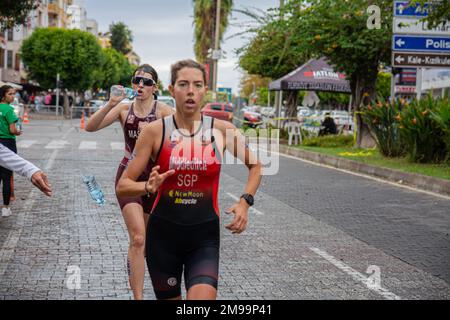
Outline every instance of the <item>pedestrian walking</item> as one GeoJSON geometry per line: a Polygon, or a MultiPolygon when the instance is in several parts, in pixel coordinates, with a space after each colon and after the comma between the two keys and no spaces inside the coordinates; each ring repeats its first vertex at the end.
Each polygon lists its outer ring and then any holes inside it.
{"type": "MultiPolygon", "coordinates": [[[[0,88],[0,143],[15,153],[17,153],[16,140],[16,135],[20,135],[21,131],[15,124],[20,120],[15,113],[13,108],[11,105],[15,98],[15,91],[13,87],[5,85],[0,88]]],[[[12,171],[3,167],[0,167],[0,182],[2,185],[3,203],[2,212],[2,216],[6,217],[11,215],[10,203],[12,191],[11,188],[12,171]]]]}
{"type": "Polygon", "coordinates": [[[48,90],[48,92],[44,99],[44,104],[47,105],[51,105],[52,100],[51,91],[52,90],[48,90]]]}

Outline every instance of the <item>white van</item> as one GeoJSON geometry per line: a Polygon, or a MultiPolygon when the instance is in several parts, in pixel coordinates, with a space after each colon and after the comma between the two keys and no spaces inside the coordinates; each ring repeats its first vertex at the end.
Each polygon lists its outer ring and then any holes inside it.
{"type": "Polygon", "coordinates": [[[157,100],[168,105],[174,109],[176,109],[176,103],[175,99],[171,96],[159,96],[158,95],[157,100]]]}

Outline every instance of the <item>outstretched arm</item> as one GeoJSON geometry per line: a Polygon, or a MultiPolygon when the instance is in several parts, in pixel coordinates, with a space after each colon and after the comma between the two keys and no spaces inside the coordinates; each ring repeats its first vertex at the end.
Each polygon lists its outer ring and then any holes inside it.
{"type": "Polygon", "coordinates": [[[121,111],[124,109],[125,105],[120,103],[125,97],[124,93],[120,96],[115,96],[111,95],[111,97],[107,104],[95,112],[90,118],[86,125],[86,131],[90,132],[94,132],[99,130],[110,125],[118,119],[119,119],[121,111]]]}
{"type": "MultiPolygon", "coordinates": [[[[245,139],[236,127],[232,124],[227,123],[226,125],[225,145],[227,150],[246,165],[249,170],[248,180],[244,189],[244,193],[255,195],[261,181],[261,176],[262,168],[261,164],[245,143],[245,139]]],[[[225,227],[234,233],[240,234],[245,230],[248,222],[248,214],[249,204],[242,198],[227,211],[227,213],[235,213],[234,221],[225,227]]]]}
{"type": "Polygon", "coordinates": [[[143,128],[138,138],[133,154],[133,158],[129,163],[127,168],[122,175],[116,188],[116,192],[118,196],[139,196],[156,192],[159,187],[166,178],[174,173],[174,170],[170,170],[159,175],[159,165],[153,168],[148,181],[144,182],[136,182],[137,179],[145,169],[156,147],[155,142],[161,139],[156,139],[157,133],[161,126],[161,122],[157,123],[155,122],[143,128]]]}
{"type": "Polygon", "coordinates": [[[42,192],[48,196],[51,196],[51,186],[48,182],[47,177],[42,171],[30,162],[22,158],[18,155],[13,152],[2,145],[0,145],[0,166],[5,167],[17,173],[30,179],[35,186],[39,188],[42,192]]]}

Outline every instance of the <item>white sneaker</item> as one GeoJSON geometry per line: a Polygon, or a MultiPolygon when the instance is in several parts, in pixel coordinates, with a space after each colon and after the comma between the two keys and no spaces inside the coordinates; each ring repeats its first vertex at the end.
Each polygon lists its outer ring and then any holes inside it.
{"type": "Polygon", "coordinates": [[[9,208],[2,208],[2,217],[9,217],[11,214],[11,209],[9,208]]]}

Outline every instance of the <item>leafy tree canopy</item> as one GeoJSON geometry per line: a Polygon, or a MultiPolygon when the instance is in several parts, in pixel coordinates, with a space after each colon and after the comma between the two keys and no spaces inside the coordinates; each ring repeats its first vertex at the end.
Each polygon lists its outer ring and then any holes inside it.
{"type": "Polygon", "coordinates": [[[109,29],[111,36],[110,35],[111,44],[112,48],[124,54],[128,54],[132,49],[131,45],[133,40],[133,36],[131,31],[125,23],[121,22],[117,22],[119,23],[114,23],[110,25],[110,29],[109,29]]]}
{"type": "Polygon", "coordinates": [[[2,0],[0,3],[0,31],[3,31],[7,29],[12,29],[13,27],[21,25],[25,23],[30,12],[32,10],[39,6],[39,1],[33,0],[2,0]]]}
{"type": "Polygon", "coordinates": [[[38,81],[40,85],[46,88],[55,88],[56,74],[59,73],[64,88],[72,90],[81,91],[90,88],[94,81],[94,72],[101,63],[102,55],[101,48],[94,36],[89,33],[78,30],[71,30],[55,28],[40,28],[35,30],[31,36],[24,41],[21,50],[21,56],[31,79],[38,81]]]}

